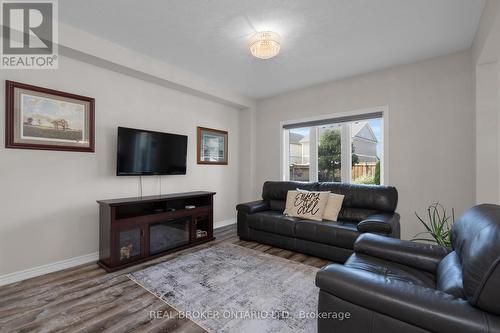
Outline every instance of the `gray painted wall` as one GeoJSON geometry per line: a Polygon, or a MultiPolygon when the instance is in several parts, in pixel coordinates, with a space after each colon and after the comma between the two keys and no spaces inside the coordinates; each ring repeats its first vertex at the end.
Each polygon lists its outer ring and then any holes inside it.
{"type": "MultiPolygon", "coordinates": [[[[139,196],[138,177],[115,177],[116,145],[116,126],[133,127],[188,135],[188,170],[186,176],[163,176],[162,193],[180,192],[194,190],[209,190],[217,192],[215,199],[215,222],[235,218],[235,206],[239,200],[239,146],[240,111],[228,106],[173,90],[67,58],[61,56],[59,70],[0,71],[0,81],[13,80],[96,98],[96,154],[71,152],[4,149],[4,134],[0,135],[0,194],[1,210],[0,237],[0,275],[83,255],[98,252],[98,212],[97,199],[139,196]],[[229,166],[196,165],[196,125],[229,131],[229,166]]],[[[158,177],[144,177],[144,195],[159,194],[158,177]]],[[[0,117],[0,129],[4,130],[4,117],[0,117]]],[[[0,94],[0,105],[4,105],[4,94],[0,94]]]]}
{"type": "Polygon", "coordinates": [[[256,125],[256,173],[257,185],[255,196],[259,196],[260,188],[265,180],[276,180],[280,178],[280,121],[337,113],[385,105],[389,105],[389,143],[388,160],[389,184],[397,187],[400,197],[398,210],[402,217],[402,237],[407,239],[422,230],[414,215],[414,211],[425,213],[428,205],[438,200],[448,208],[455,207],[457,214],[474,204],[474,111],[472,54],[468,51],[421,62],[324,84],[259,101],[257,106],[256,125]]]}

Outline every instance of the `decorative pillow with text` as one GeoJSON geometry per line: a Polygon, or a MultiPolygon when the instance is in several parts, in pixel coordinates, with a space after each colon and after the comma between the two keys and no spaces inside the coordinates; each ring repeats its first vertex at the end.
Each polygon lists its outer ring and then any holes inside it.
{"type": "Polygon", "coordinates": [[[329,198],[329,192],[312,192],[300,190],[301,191],[288,191],[287,196],[286,208],[285,209],[284,214],[295,217],[319,221],[322,221],[324,212],[329,198]]]}
{"type": "Polygon", "coordinates": [[[295,197],[298,193],[299,192],[298,189],[296,190],[291,190],[287,192],[286,202],[285,205],[285,209],[283,212],[284,215],[290,215],[291,209],[292,211],[293,202],[295,197]]]}

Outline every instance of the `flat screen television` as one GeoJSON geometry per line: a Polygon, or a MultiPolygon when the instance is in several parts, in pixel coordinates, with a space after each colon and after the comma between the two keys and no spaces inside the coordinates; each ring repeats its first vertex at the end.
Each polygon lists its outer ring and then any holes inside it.
{"type": "Polygon", "coordinates": [[[117,176],[163,175],[181,175],[186,174],[187,144],[188,139],[186,135],[181,135],[144,130],[121,127],[118,127],[117,152],[117,176]]]}

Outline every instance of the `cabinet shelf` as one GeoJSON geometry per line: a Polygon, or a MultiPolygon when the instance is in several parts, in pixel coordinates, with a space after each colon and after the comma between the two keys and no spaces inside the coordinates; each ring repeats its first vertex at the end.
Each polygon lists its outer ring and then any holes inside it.
{"type": "Polygon", "coordinates": [[[113,223],[118,223],[133,222],[137,221],[138,222],[145,220],[161,220],[167,218],[173,218],[183,216],[188,216],[211,210],[213,208],[209,205],[188,209],[181,209],[173,211],[153,212],[149,212],[147,211],[142,214],[121,215],[119,218],[114,219],[113,223]]]}

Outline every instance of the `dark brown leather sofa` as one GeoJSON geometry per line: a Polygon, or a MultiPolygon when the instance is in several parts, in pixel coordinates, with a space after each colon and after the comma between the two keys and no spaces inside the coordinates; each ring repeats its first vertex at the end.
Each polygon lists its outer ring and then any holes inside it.
{"type": "Polygon", "coordinates": [[[255,241],[343,263],[353,252],[354,241],[363,233],[370,232],[396,238],[400,237],[399,215],[395,212],[399,195],[394,187],[318,182],[307,183],[284,181],[268,181],[263,184],[262,200],[237,205],[237,229],[240,239],[255,241]],[[344,195],[344,201],[337,221],[312,221],[283,215],[286,200],[287,192],[298,188],[313,191],[327,191],[344,195]]]}

